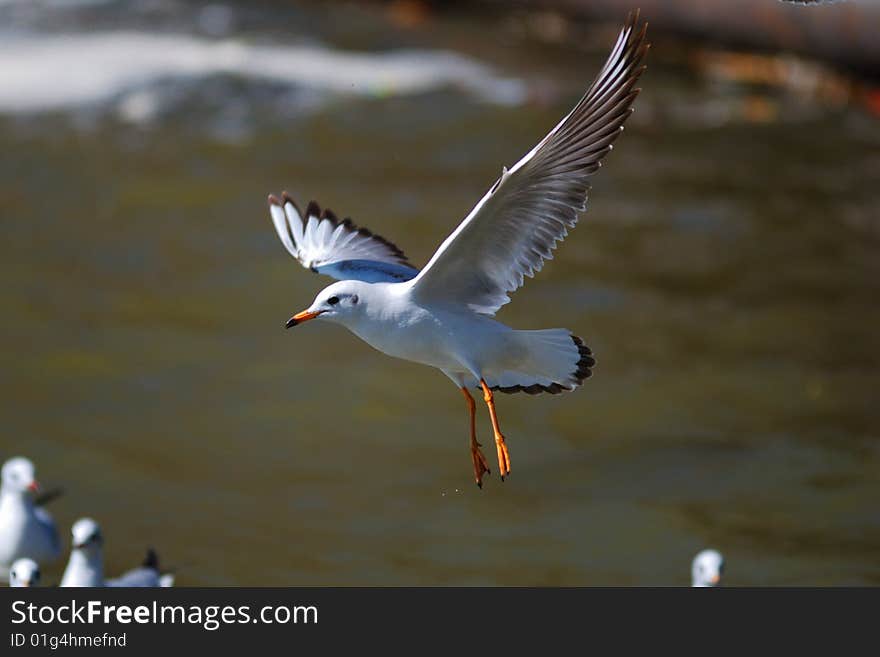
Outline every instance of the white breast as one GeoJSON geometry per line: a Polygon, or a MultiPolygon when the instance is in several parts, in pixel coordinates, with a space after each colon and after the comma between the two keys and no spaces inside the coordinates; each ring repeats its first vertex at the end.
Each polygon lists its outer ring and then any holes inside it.
{"type": "Polygon", "coordinates": [[[461,308],[451,308],[416,303],[410,298],[406,284],[391,284],[382,287],[382,299],[373,299],[363,314],[345,325],[355,334],[376,349],[390,356],[435,367],[448,372],[471,372],[471,366],[479,366],[484,358],[497,359],[499,349],[503,351],[507,346],[507,338],[511,332],[509,328],[487,317],[477,315],[461,308]]]}
{"type": "Polygon", "coordinates": [[[412,305],[397,307],[385,307],[381,312],[369,313],[361,320],[348,327],[356,335],[376,349],[390,356],[440,368],[448,368],[459,365],[447,344],[450,331],[449,327],[444,325],[442,319],[427,309],[412,305]]]}

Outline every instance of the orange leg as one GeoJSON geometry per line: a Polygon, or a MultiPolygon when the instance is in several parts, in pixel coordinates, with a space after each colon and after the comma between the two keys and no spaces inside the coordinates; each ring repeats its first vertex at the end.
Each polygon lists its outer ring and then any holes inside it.
{"type": "Polygon", "coordinates": [[[461,390],[469,407],[471,441],[470,446],[475,478],[478,487],[482,488],[482,480],[483,474],[491,474],[485,457],[480,449],[480,442],[479,444],[476,437],[475,416],[475,401],[466,388],[462,387],[461,390]]]}
{"type": "Polygon", "coordinates": [[[494,403],[493,393],[484,380],[480,379],[480,383],[484,393],[484,400],[488,407],[493,428],[495,439],[500,472],[502,481],[510,472],[510,459],[504,436],[501,432],[499,425],[494,403]]]}

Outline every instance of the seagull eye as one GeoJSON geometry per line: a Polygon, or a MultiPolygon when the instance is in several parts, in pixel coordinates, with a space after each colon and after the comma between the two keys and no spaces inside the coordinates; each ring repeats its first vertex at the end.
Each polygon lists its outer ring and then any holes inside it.
{"type": "Polygon", "coordinates": [[[339,297],[335,296],[331,296],[327,301],[327,302],[330,306],[335,305],[340,302],[339,301],[339,297]]]}

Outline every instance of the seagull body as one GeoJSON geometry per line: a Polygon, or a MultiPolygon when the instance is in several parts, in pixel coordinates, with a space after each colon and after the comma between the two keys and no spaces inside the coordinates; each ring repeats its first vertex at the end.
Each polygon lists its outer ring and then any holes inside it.
{"type": "Polygon", "coordinates": [[[303,213],[289,195],[269,196],[270,214],[277,233],[288,252],[311,270],[340,280],[321,291],[310,307],[287,320],[288,328],[319,318],[340,324],[384,354],[438,368],[460,388],[469,408],[473,472],[478,486],[490,469],[475,436],[475,403],[468,389],[481,390],[491,418],[501,479],[510,473],[510,456],[495,410],[494,392],[556,393],[577,389],[590,374],[595,362],[590,349],[567,329],[515,330],[492,318],[511,294],[540,269],[586,207],[590,176],[598,170],[631,113],[648,44],[637,12],[631,14],[600,74],[571,112],[534,148],[510,169],[503,168],[501,177],[439,248],[422,271],[412,266],[398,246],[311,202],[303,213]]]}
{"type": "Polygon", "coordinates": [[[35,505],[31,494],[39,490],[33,464],[25,457],[16,457],[7,461],[2,468],[2,486],[0,486],[0,571],[5,575],[14,561],[20,558],[27,557],[42,563],[52,562],[60,556],[61,547],[57,529],[51,516],[42,508],[35,505]]]}
{"type": "Polygon", "coordinates": [[[549,386],[560,381],[574,386],[580,382],[571,366],[578,361],[578,348],[568,331],[561,329],[530,331],[517,331],[489,317],[461,312],[456,308],[422,303],[412,295],[412,284],[382,283],[369,284],[356,281],[345,281],[327,288],[321,296],[340,297],[335,313],[325,319],[339,322],[367,343],[387,355],[434,367],[444,372],[459,386],[479,387],[479,378],[485,379],[491,387],[503,389],[523,384],[549,386]],[[356,295],[359,302],[346,306],[350,301],[346,295],[356,295]],[[546,343],[547,349],[541,350],[542,342],[546,343]]]}
{"type": "Polygon", "coordinates": [[[116,578],[105,580],[105,586],[110,587],[172,587],[174,582],[174,575],[170,573],[160,574],[157,554],[152,550],[148,550],[146,558],[141,566],[131,570],[116,578]]]}
{"type": "Polygon", "coordinates": [[[100,528],[96,522],[89,518],[81,518],[72,527],[72,548],[70,558],[60,583],[60,587],[168,587],[173,585],[173,576],[168,574],[160,574],[157,555],[152,549],[148,550],[147,557],[141,566],[131,570],[114,579],[105,579],[103,564],[103,538],[100,528]]]}
{"type": "Polygon", "coordinates": [[[718,587],[720,583],[724,568],[724,559],[719,551],[712,549],[708,549],[702,551],[696,555],[692,563],[692,587],[718,587]]]}
{"type": "Polygon", "coordinates": [[[13,563],[9,571],[9,579],[10,587],[35,587],[39,585],[40,577],[40,570],[38,565],[34,560],[27,558],[20,558],[13,563]]]}

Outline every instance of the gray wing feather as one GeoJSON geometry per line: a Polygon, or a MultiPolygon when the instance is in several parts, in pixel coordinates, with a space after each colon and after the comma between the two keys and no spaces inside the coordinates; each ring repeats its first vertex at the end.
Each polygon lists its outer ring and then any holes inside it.
{"type": "Polygon", "coordinates": [[[52,547],[52,551],[57,555],[61,550],[61,546],[60,539],[55,522],[51,515],[43,507],[34,507],[34,515],[37,520],[48,537],[52,547]]]}
{"type": "Polygon", "coordinates": [[[359,280],[370,283],[379,282],[401,282],[411,280],[418,274],[418,270],[407,266],[370,260],[345,260],[316,267],[316,272],[327,275],[338,280],[359,280]]]}
{"type": "Polygon", "coordinates": [[[160,575],[158,571],[152,568],[142,567],[138,567],[127,572],[116,578],[106,580],[105,584],[109,587],[160,587],[160,575]]]}
{"type": "Polygon", "coordinates": [[[119,577],[105,581],[105,586],[112,587],[172,587],[174,582],[174,575],[170,573],[166,574],[160,574],[159,567],[159,558],[154,548],[149,548],[141,566],[125,573],[119,577]]]}

